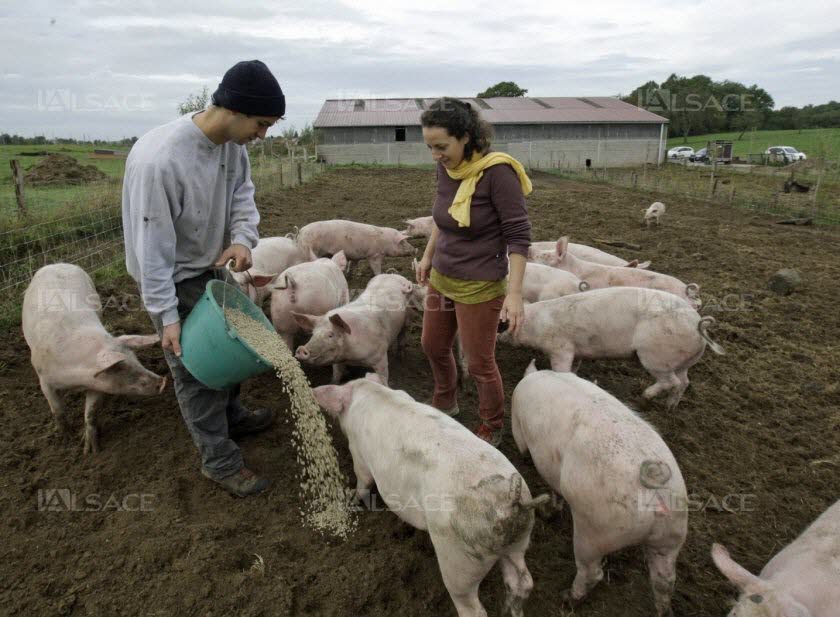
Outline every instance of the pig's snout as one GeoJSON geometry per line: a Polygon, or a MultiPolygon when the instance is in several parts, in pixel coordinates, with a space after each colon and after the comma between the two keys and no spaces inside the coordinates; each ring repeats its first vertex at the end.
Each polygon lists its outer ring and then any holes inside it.
{"type": "Polygon", "coordinates": [[[309,352],[305,346],[299,346],[295,352],[295,358],[299,360],[307,360],[310,356],[309,352]]]}

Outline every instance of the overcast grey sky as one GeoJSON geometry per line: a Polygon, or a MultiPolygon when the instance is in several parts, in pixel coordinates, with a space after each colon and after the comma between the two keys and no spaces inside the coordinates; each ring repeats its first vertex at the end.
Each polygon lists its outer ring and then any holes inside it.
{"type": "Polygon", "coordinates": [[[840,4],[827,0],[770,0],[759,3],[718,0],[683,2],[522,2],[430,0],[404,2],[312,0],[308,2],[105,0],[12,2],[0,3],[0,132],[34,135],[110,138],[138,135],[177,116],[176,105],[205,85],[214,90],[225,70],[238,60],[257,58],[267,62],[287,95],[287,118],[280,128],[311,123],[326,98],[470,96],[499,81],[513,80],[534,96],[608,96],[626,92],[651,79],[662,81],[672,72],[755,83],[769,91],[778,106],[823,103],[840,96],[840,4]]]}

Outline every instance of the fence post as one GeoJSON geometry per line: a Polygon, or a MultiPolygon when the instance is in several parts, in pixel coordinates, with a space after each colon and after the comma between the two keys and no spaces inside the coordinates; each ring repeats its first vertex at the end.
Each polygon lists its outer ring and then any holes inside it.
{"type": "Polygon", "coordinates": [[[29,216],[25,205],[24,188],[24,175],[17,159],[10,160],[10,165],[15,186],[15,194],[18,207],[19,215],[25,217],[29,216]]]}
{"type": "Polygon", "coordinates": [[[302,173],[302,166],[301,162],[297,162],[297,172],[298,184],[301,185],[303,184],[302,173]]]}
{"type": "Polygon", "coordinates": [[[814,190],[812,197],[812,217],[816,222],[818,210],[817,203],[817,197],[820,187],[821,182],[823,175],[823,171],[822,167],[821,167],[814,190]]]}
{"type": "Polygon", "coordinates": [[[728,202],[731,206],[734,201],[735,196],[736,192],[736,187],[734,183],[733,184],[729,195],[729,199],[728,202]]]}
{"type": "Polygon", "coordinates": [[[279,179],[281,190],[284,186],[283,175],[283,160],[281,156],[280,160],[279,169],[279,179]]]}

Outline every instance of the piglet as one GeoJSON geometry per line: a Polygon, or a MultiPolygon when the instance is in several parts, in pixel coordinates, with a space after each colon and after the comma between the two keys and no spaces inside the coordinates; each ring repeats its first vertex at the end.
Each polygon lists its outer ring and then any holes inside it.
{"type": "Polygon", "coordinates": [[[244,293],[248,294],[250,299],[260,307],[271,294],[272,286],[281,274],[289,267],[315,259],[315,256],[301,249],[293,239],[288,237],[266,237],[259,240],[257,246],[251,251],[253,266],[244,272],[231,272],[232,276],[244,293]]]}
{"type": "Polygon", "coordinates": [[[557,243],[554,252],[530,252],[530,260],[571,272],[588,283],[593,290],[610,287],[639,287],[666,291],[686,300],[695,310],[700,308],[699,286],[693,283],[687,285],[675,277],[656,272],[634,268],[607,266],[578,259],[568,249],[568,237],[562,237],[557,243]]]}
{"type": "Polygon", "coordinates": [[[664,214],[666,209],[664,204],[661,202],[654,202],[645,210],[644,221],[648,229],[652,223],[656,223],[657,228],[661,223],[661,218],[664,214]]]}
{"type": "Polygon", "coordinates": [[[293,340],[300,327],[294,317],[293,312],[315,315],[322,315],[333,309],[346,304],[349,300],[349,292],[347,283],[343,273],[347,266],[347,260],[342,250],[330,258],[321,258],[314,261],[298,264],[287,269],[278,277],[278,281],[272,289],[270,314],[273,325],[291,350],[294,351],[293,340]]]}
{"type": "MultiPolygon", "coordinates": [[[[582,244],[568,242],[568,248],[569,252],[579,259],[604,265],[623,267],[633,267],[643,269],[649,268],[650,262],[647,261],[640,263],[636,260],[628,261],[597,248],[582,244]]],[[[531,250],[535,253],[539,253],[548,251],[553,252],[556,246],[556,241],[540,241],[531,243],[531,250]]]]}
{"type": "Polygon", "coordinates": [[[382,270],[382,259],[387,257],[415,255],[416,250],[409,242],[406,234],[398,230],[345,220],[329,220],[310,223],[299,230],[297,241],[303,251],[311,251],[319,257],[331,255],[343,250],[349,261],[354,262],[366,258],[375,275],[380,274],[382,270]]]}
{"type": "Polygon", "coordinates": [[[688,517],[686,487],[679,468],[670,450],[655,429],[617,399],[597,386],[573,374],[536,370],[533,361],[512,395],[511,420],[513,436],[520,453],[529,453],[539,474],[569,505],[573,521],[573,541],[577,574],[564,599],[575,602],[583,599],[604,576],[600,561],[607,555],[628,546],[642,545],[645,549],[657,616],[671,615],[671,600],[676,578],[675,567],[678,554],[686,538],[688,517]]]}
{"type": "Polygon", "coordinates": [[[432,407],[417,402],[404,392],[388,389],[373,375],[338,386],[322,386],[314,389],[315,398],[332,417],[337,418],[343,433],[347,436],[356,478],[356,497],[370,504],[370,488],[375,484],[379,495],[394,513],[413,527],[429,532],[443,580],[460,617],[487,617],[478,595],[479,585],[496,562],[500,562],[506,593],[506,611],[515,617],[523,616],[523,604],[534,584],[524,559],[534,521],[534,507],[549,500],[548,494],[532,499],[527,485],[514,467],[500,451],[477,437],[461,424],[432,407]]]}
{"type": "Polygon", "coordinates": [[[733,617],[836,617],[840,611],[840,501],[837,501],[823,513],[795,540],[774,556],[762,570],[759,576],[755,576],[731,559],[726,548],[719,544],[714,544],[711,552],[714,563],[724,576],[740,589],[741,596],[729,615],[733,617]]]}
{"type": "Polygon", "coordinates": [[[86,391],[84,418],[84,453],[98,452],[99,447],[94,408],[105,393],[149,396],[162,393],[167,378],[152,373],[140,364],[133,350],[157,344],[158,335],[126,335],[114,337],[106,331],[101,322],[101,300],[88,274],[76,265],[60,263],[43,267],[36,272],[24,295],[22,314],[22,326],[24,337],[31,350],[31,361],[59,430],[65,433],[68,429],[62,392],[78,390],[86,391]]]}
{"type": "Polygon", "coordinates": [[[347,305],[329,311],[321,316],[293,312],[292,315],[302,329],[313,332],[310,340],[304,345],[298,347],[295,353],[297,359],[306,363],[320,366],[332,364],[334,369],[333,381],[338,382],[342,375],[344,363],[372,368],[381,378],[384,383],[388,384],[388,348],[395,343],[401,347],[409,306],[419,304],[420,288],[399,274],[380,274],[371,279],[363,293],[347,305]]]}
{"type": "Polygon", "coordinates": [[[689,383],[687,370],[700,360],[707,345],[718,355],[725,351],[710,338],[707,330],[715,322],[711,316],[701,317],[686,301],[666,292],[651,289],[628,287],[616,287],[590,291],[526,305],[524,309],[524,323],[514,335],[507,331],[499,335],[499,341],[541,350],[550,356],[552,370],[570,372],[575,359],[627,358],[636,357],[656,381],[644,391],[643,398],[650,399],[664,391],[669,391],[668,406],[675,409],[689,383]]]}

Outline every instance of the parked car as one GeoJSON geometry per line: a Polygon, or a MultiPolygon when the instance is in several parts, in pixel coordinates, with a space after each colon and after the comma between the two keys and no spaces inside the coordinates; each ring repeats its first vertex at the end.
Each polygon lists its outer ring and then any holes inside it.
{"type": "Polygon", "coordinates": [[[688,157],[690,162],[694,162],[709,163],[710,161],[707,148],[703,148],[698,150],[688,157]]]}
{"type": "Polygon", "coordinates": [[[695,153],[693,147],[680,146],[669,149],[667,154],[668,158],[673,159],[683,159],[688,158],[695,153]]]}
{"type": "Polygon", "coordinates": [[[768,148],[765,153],[768,157],[769,161],[786,163],[798,161],[807,159],[806,155],[792,147],[786,146],[774,146],[768,148]]]}

